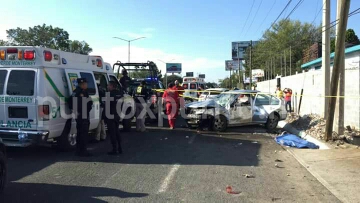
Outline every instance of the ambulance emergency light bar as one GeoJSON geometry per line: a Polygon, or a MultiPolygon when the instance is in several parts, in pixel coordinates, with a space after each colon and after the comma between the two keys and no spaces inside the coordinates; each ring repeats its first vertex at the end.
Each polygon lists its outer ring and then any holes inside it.
{"type": "MultiPolygon", "coordinates": [[[[35,50],[29,49],[21,50],[23,49],[13,48],[8,48],[6,49],[1,49],[0,52],[0,60],[7,60],[5,59],[12,60],[16,60],[16,56],[17,58],[17,60],[35,60],[36,56],[36,54],[35,50]]],[[[46,51],[43,52],[44,60],[50,62],[53,60],[58,60],[60,55],[54,54],[50,51],[45,50],[46,51]]],[[[102,61],[101,59],[96,59],[96,65],[97,67],[101,67],[103,66],[102,61]]]]}

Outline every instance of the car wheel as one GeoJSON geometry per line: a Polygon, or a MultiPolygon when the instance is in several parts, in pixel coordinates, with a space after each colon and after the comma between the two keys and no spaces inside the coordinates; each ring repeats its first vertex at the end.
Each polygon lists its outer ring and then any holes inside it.
{"type": "Polygon", "coordinates": [[[227,120],[225,116],[221,115],[220,115],[216,117],[215,117],[213,121],[212,130],[222,132],[226,130],[227,126],[227,120]]]}
{"type": "Polygon", "coordinates": [[[280,119],[278,115],[274,114],[270,114],[270,115],[267,120],[266,125],[265,125],[267,130],[270,131],[271,131],[275,130],[278,125],[278,123],[280,119]]]}
{"type": "Polygon", "coordinates": [[[7,172],[6,158],[3,152],[0,152],[0,193],[2,193],[4,189],[6,184],[7,172]]]}

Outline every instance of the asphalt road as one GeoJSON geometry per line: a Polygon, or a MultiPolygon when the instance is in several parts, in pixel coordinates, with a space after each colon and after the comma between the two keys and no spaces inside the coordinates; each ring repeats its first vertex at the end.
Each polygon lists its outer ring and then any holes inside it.
{"type": "Polygon", "coordinates": [[[264,128],[255,126],[230,129],[228,132],[219,134],[211,132],[204,132],[200,134],[187,129],[179,128],[171,131],[167,128],[151,127],[147,133],[138,133],[134,132],[122,133],[123,138],[124,154],[116,157],[109,156],[105,153],[110,150],[110,143],[89,144],[90,149],[96,156],[87,158],[75,157],[73,152],[57,152],[51,148],[41,147],[8,149],[8,166],[9,170],[7,187],[0,201],[5,202],[37,203],[46,202],[84,202],[89,203],[112,202],[340,202],[310,174],[287,152],[273,141],[271,135],[265,133],[264,128]],[[235,194],[229,194],[225,191],[227,186],[231,186],[235,194]],[[253,175],[247,179],[244,174],[253,175]]]}

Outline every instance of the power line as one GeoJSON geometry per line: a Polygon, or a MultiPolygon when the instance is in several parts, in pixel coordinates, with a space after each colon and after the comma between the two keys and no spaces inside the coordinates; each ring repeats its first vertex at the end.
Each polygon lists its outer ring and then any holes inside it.
{"type": "Polygon", "coordinates": [[[285,19],[285,20],[289,18],[292,13],[301,5],[301,2],[302,4],[304,0],[299,0],[299,1],[295,6],[293,9],[288,15],[285,19]]]}
{"type": "Polygon", "coordinates": [[[289,1],[281,12],[275,20],[268,29],[269,30],[276,22],[287,8],[290,4],[292,0],[289,0],[289,1]]]}
{"type": "Polygon", "coordinates": [[[253,0],[253,3],[247,17],[245,23],[241,32],[242,34],[243,32],[243,31],[247,23],[249,17],[252,11],[255,1],[256,0],[253,0]]]}
{"type": "Polygon", "coordinates": [[[324,2],[324,3],[317,13],[316,14],[313,21],[310,23],[313,24],[315,22],[318,16],[322,10],[326,2],[324,2]]]}
{"type": "Polygon", "coordinates": [[[246,36],[252,25],[256,17],[260,7],[261,7],[263,0],[261,0],[261,1],[257,9],[253,19],[250,25],[246,31],[246,32],[244,36],[246,36]]]}
{"type": "Polygon", "coordinates": [[[273,4],[267,14],[262,22],[257,30],[257,32],[260,28],[261,30],[261,27],[265,21],[272,10],[275,4],[276,4],[276,0],[275,0],[273,4]]]}

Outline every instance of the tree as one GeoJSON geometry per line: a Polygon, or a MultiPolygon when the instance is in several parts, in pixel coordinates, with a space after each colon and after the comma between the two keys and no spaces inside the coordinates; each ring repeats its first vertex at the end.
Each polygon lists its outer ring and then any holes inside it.
{"type": "Polygon", "coordinates": [[[4,41],[5,40],[0,40],[0,46],[8,46],[8,42],[4,41]]]}
{"type": "MultiPolygon", "coordinates": [[[[175,75],[168,75],[167,78],[167,82],[168,84],[170,83],[174,83],[177,79],[179,83],[182,83],[183,81],[182,77],[178,75],[174,74],[175,75]]],[[[164,83],[165,82],[165,78],[162,78],[162,82],[164,83]]]]}
{"type": "Polygon", "coordinates": [[[87,55],[92,52],[92,48],[89,45],[89,44],[84,41],[81,41],[81,42],[77,40],[73,40],[75,41],[71,41],[69,45],[69,49],[68,51],[70,52],[82,54],[87,55]]]}
{"type": "Polygon", "coordinates": [[[64,51],[68,51],[88,55],[93,49],[85,41],[81,41],[75,40],[73,41],[69,40],[69,33],[61,28],[44,25],[38,25],[33,27],[29,27],[29,29],[23,29],[18,27],[14,29],[7,30],[8,45],[19,46],[40,46],[64,51]]]}
{"type": "Polygon", "coordinates": [[[356,35],[353,29],[348,29],[346,32],[345,42],[349,43],[353,45],[357,45],[360,44],[358,36],[356,35]]]}
{"type": "MultiPolygon", "coordinates": [[[[321,41],[321,26],[315,26],[311,24],[307,23],[302,23],[299,21],[294,21],[292,20],[281,20],[264,33],[258,44],[253,47],[252,58],[252,69],[262,69],[266,71],[266,63],[270,64],[271,59],[273,59],[273,64],[276,66],[274,75],[284,73],[285,69],[281,69],[281,60],[283,60],[282,64],[286,63],[283,59],[286,53],[287,64],[287,68],[289,66],[290,51],[289,50],[291,45],[291,53],[293,73],[294,73],[296,68],[300,71],[300,67],[296,66],[297,63],[302,61],[303,51],[305,49],[316,42],[321,41]],[[284,54],[284,50],[286,51],[284,54]]],[[[250,49],[247,49],[247,54],[245,58],[245,62],[246,74],[248,77],[250,75],[249,70],[249,53],[250,49]]],[[[289,68],[286,69],[289,71],[289,68]]]]}

